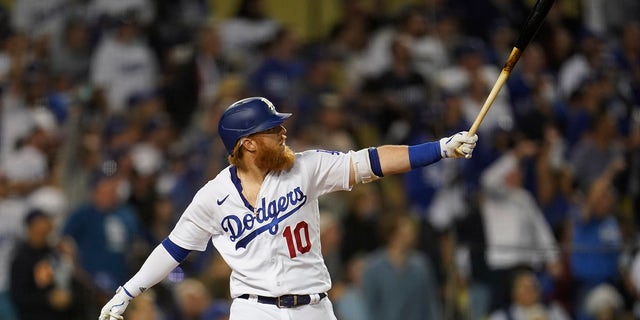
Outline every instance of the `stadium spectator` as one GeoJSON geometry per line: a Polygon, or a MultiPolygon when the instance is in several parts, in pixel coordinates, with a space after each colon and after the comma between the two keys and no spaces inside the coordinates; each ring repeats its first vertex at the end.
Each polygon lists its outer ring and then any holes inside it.
{"type": "Polygon", "coordinates": [[[0,222],[0,261],[0,318],[10,320],[17,320],[14,304],[10,296],[9,290],[11,278],[11,262],[13,257],[16,244],[24,238],[24,220],[30,209],[27,202],[22,198],[10,193],[10,189],[7,181],[0,170],[0,222]]]}
{"type": "Polygon", "coordinates": [[[94,51],[91,58],[90,75],[91,82],[96,89],[103,92],[107,105],[107,110],[103,111],[108,115],[125,113],[128,99],[133,93],[146,90],[155,89],[158,85],[158,67],[156,58],[150,46],[144,42],[145,34],[140,31],[139,18],[135,12],[128,12],[112,17],[115,25],[113,32],[103,36],[94,51]]]}
{"type": "Polygon", "coordinates": [[[571,153],[568,159],[567,176],[575,187],[577,192],[586,193],[597,178],[603,175],[607,168],[624,159],[624,147],[621,140],[618,139],[619,133],[615,121],[606,108],[599,108],[590,119],[589,124],[589,128],[585,135],[570,149],[571,153]]]}
{"type": "Polygon", "coordinates": [[[561,270],[557,243],[550,228],[532,194],[523,187],[522,161],[538,152],[536,146],[528,141],[520,141],[512,150],[505,153],[484,171],[481,178],[482,192],[481,209],[487,240],[486,257],[488,266],[491,272],[492,300],[491,309],[504,308],[509,302],[509,282],[519,268],[527,267],[538,272],[548,272],[555,277],[559,276],[561,270]]]}
{"type": "Polygon", "coordinates": [[[71,213],[63,229],[63,235],[68,236],[76,244],[79,261],[82,267],[91,277],[96,286],[105,292],[113,292],[117,287],[119,283],[126,280],[130,273],[129,259],[132,257],[130,247],[134,245],[134,241],[140,235],[136,213],[128,206],[124,205],[119,197],[118,191],[122,180],[117,176],[102,173],[98,173],[91,186],[92,192],[92,198],[71,213]]]}
{"type": "Polygon", "coordinates": [[[370,185],[364,185],[353,191],[353,195],[349,202],[349,206],[342,220],[343,239],[341,247],[341,260],[347,262],[356,256],[370,253],[378,248],[382,243],[377,228],[382,211],[382,205],[379,191],[374,187],[370,185]]]}
{"type": "Polygon", "coordinates": [[[265,97],[277,105],[281,105],[284,110],[289,110],[293,109],[293,104],[297,99],[297,82],[303,77],[304,66],[298,54],[300,44],[297,36],[294,31],[286,28],[279,28],[264,46],[264,58],[249,75],[247,81],[252,92],[265,97]]]}
{"type": "Polygon", "coordinates": [[[576,90],[584,80],[592,78],[607,68],[606,61],[607,48],[604,40],[600,34],[588,29],[583,29],[578,36],[578,50],[561,64],[558,74],[559,93],[565,98],[569,98],[576,90]]]}
{"type": "Polygon", "coordinates": [[[494,312],[489,318],[489,320],[518,320],[535,319],[558,320],[567,320],[571,319],[568,313],[557,302],[545,303],[542,298],[542,292],[538,280],[533,272],[527,270],[517,271],[513,279],[511,294],[512,301],[507,308],[494,312]]]}
{"type": "Polygon", "coordinates": [[[45,318],[55,320],[68,319],[74,298],[72,288],[71,279],[72,267],[68,257],[64,257],[49,244],[49,237],[53,229],[53,223],[51,217],[38,209],[29,211],[24,221],[27,229],[26,239],[16,247],[16,254],[11,262],[11,282],[10,289],[12,298],[15,303],[19,319],[25,320],[45,318]]]}
{"type": "Polygon", "coordinates": [[[388,143],[398,143],[406,141],[412,130],[418,131],[422,120],[423,109],[428,109],[429,100],[428,93],[429,84],[425,78],[413,68],[410,38],[402,35],[393,38],[388,48],[390,55],[389,66],[382,69],[380,73],[366,78],[361,89],[366,103],[365,107],[368,111],[369,120],[376,124],[376,128],[380,135],[379,139],[388,143]]]}
{"type": "Polygon", "coordinates": [[[221,30],[223,49],[226,56],[235,58],[233,63],[239,65],[246,65],[249,70],[255,67],[256,61],[260,54],[258,53],[260,46],[264,44],[275,36],[281,26],[280,22],[268,16],[265,11],[265,5],[263,0],[240,0],[235,14],[224,21],[221,26],[221,30]]]}
{"type": "Polygon", "coordinates": [[[360,320],[367,320],[371,319],[368,308],[364,300],[364,295],[362,285],[362,281],[363,271],[367,262],[365,254],[360,254],[351,258],[351,260],[344,263],[345,267],[345,276],[342,280],[335,283],[329,295],[334,302],[336,315],[339,319],[360,320]]]}
{"type": "Polygon", "coordinates": [[[387,213],[386,217],[380,221],[381,232],[386,238],[385,245],[374,253],[373,253],[363,271],[362,286],[362,291],[372,319],[441,319],[442,315],[441,299],[438,288],[433,265],[429,258],[415,249],[418,232],[418,226],[410,216],[399,214],[387,213]]]}
{"type": "Polygon", "coordinates": [[[586,304],[588,293],[599,285],[607,283],[619,287],[621,279],[619,260],[623,242],[622,232],[618,220],[617,193],[613,187],[612,180],[624,167],[624,162],[613,162],[600,176],[595,179],[585,195],[582,206],[572,213],[571,247],[572,249],[570,271],[573,281],[573,302],[576,316],[580,319],[586,317],[588,312],[586,304]]]}
{"type": "Polygon", "coordinates": [[[213,105],[226,76],[237,69],[223,53],[221,41],[220,28],[217,24],[206,22],[199,26],[195,33],[196,34],[191,54],[182,61],[176,61],[177,65],[169,78],[165,93],[167,104],[167,110],[180,133],[184,132],[192,122],[194,118],[213,105]]]}
{"type": "Polygon", "coordinates": [[[46,183],[49,179],[51,167],[54,160],[54,152],[57,147],[58,142],[57,131],[58,130],[56,122],[51,113],[43,107],[38,107],[27,111],[27,117],[23,125],[27,127],[25,135],[21,137],[17,147],[12,153],[9,153],[0,169],[3,171],[12,192],[22,196],[26,196],[34,190],[46,183]]]}
{"type": "MultiPolygon", "coordinates": [[[[300,84],[299,97],[295,104],[297,114],[301,115],[295,122],[294,132],[300,132],[304,135],[304,129],[314,125],[324,107],[328,104],[336,107],[340,107],[344,102],[339,91],[338,75],[340,71],[338,58],[326,48],[322,46],[311,45],[310,48],[305,50],[306,54],[303,78],[300,84]],[[327,104],[327,100],[331,100],[331,102],[327,104]]],[[[345,111],[341,111],[345,120],[348,118],[345,111]]]]}
{"type": "Polygon", "coordinates": [[[90,32],[88,24],[80,18],[72,18],[66,22],[64,28],[58,38],[52,39],[50,51],[51,71],[55,75],[68,77],[73,83],[79,83],[88,80],[91,54],[90,32]]]}

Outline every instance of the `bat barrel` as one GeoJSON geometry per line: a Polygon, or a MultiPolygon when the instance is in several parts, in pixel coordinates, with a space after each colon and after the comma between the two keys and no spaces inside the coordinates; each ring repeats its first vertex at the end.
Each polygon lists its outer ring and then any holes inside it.
{"type": "Polygon", "coordinates": [[[531,12],[525,23],[515,44],[515,48],[516,47],[523,51],[537,32],[542,24],[544,19],[550,10],[550,9],[554,3],[554,0],[538,0],[531,11],[531,12]]]}

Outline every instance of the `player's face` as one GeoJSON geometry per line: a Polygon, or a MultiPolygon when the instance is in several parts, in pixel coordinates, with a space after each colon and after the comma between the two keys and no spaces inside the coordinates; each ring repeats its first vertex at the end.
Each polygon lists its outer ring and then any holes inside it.
{"type": "Polygon", "coordinates": [[[258,148],[256,156],[256,166],[262,169],[277,171],[288,170],[293,166],[295,157],[294,153],[286,144],[286,129],[282,126],[278,126],[268,130],[255,134],[255,138],[259,147],[258,148]]]}

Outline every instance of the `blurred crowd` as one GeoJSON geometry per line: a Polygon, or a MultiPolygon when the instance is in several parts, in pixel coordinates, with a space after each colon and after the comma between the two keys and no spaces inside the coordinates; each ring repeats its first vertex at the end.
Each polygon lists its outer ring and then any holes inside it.
{"type": "MultiPolygon", "coordinates": [[[[240,0],[231,16],[214,20],[212,0],[19,0],[0,3],[0,319],[97,319],[99,309],[138,268],[149,253],[170,231],[198,188],[227,166],[225,150],[217,135],[218,116],[230,103],[248,96],[266,96],[283,112],[295,113],[287,122],[288,142],[295,152],[313,148],[344,151],[385,144],[413,144],[437,139],[470,127],[510,52],[534,1],[520,0],[406,0],[398,10],[384,10],[387,0],[339,1],[341,17],[322,38],[304,39],[297,30],[268,15],[267,2],[276,11],[278,1],[240,0]]],[[[339,320],[488,319],[640,319],[640,259],[638,254],[640,215],[640,1],[558,0],[511,74],[478,130],[479,142],[471,160],[447,161],[321,198],[322,250],[334,284],[330,296],[339,320]]],[[[168,278],[133,301],[124,316],[128,320],[215,320],[229,317],[229,269],[212,246],[204,252],[194,252],[168,278]]]]}

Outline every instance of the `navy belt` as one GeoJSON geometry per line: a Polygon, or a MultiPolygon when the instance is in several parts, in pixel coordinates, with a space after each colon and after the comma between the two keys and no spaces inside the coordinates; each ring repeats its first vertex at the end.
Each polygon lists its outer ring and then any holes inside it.
{"type": "MultiPolygon", "coordinates": [[[[256,296],[259,303],[275,305],[279,308],[290,308],[310,304],[312,300],[310,295],[282,295],[284,296],[274,297],[256,296]]],[[[245,299],[250,299],[251,295],[247,294],[239,295],[238,298],[245,299]]],[[[318,301],[323,299],[323,298],[327,297],[327,293],[320,293],[318,301]]]]}

